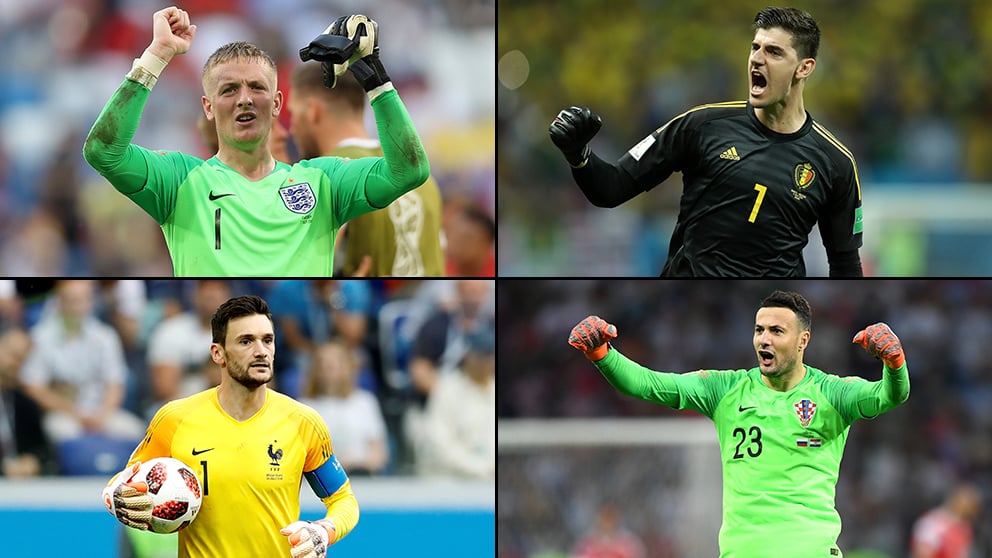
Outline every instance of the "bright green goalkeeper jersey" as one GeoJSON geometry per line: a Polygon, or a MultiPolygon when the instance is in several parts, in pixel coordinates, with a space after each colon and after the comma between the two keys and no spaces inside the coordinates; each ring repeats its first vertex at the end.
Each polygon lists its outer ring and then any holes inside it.
{"type": "Polygon", "coordinates": [[[723,466],[723,519],[719,537],[722,558],[764,558],[772,555],[793,558],[831,558],[843,555],[837,545],[842,522],[835,508],[835,491],[840,464],[850,425],[858,418],[872,418],[897,406],[908,398],[909,384],[907,366],[894,370],[884,368],[882,381],[871,382],[858,377],[837,377],[807,365],[805,378],[788,392],[773,391],[763,383],[759,369],[741,370],[704,370],[683,374],[658,372],[639,365],[612,348],[606,356],[594,364],[618,390],[641,399],[677,408],[695,410],[712,419],[717,430],[723,466]]]}
{"type": "Polygon", "coordinates": [[[150,92],[147,87],[126,79],[104,108],[90,132],[84,150],[87,161],[118,189],[160,223],[177,276],[332,276],[335,233],[348,220],[386,206],[427,179],[430,170],[420,140],[395,89],[383,92],[372,101],[380,136],[389,139],[383,142],[384,156],[349,160],[337,157],[323,157],[300,161],[292,166],[279,162],[268,176],[254,183],[213,157],[206,161],[180,152],[153,151],[130,143],[150,92]]]}

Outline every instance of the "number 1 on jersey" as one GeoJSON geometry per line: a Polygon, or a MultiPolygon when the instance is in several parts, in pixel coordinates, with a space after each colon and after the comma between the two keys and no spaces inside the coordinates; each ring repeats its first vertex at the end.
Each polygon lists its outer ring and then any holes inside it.
{"type": "Polygon", "coordinates": [[[751,213],[748,219],[749,222],[754,223],[760,207],[764,197],[767,190],[766,186],[756,183],[754,188],[758,193],[757,198],[754,205],[751,213]]]}

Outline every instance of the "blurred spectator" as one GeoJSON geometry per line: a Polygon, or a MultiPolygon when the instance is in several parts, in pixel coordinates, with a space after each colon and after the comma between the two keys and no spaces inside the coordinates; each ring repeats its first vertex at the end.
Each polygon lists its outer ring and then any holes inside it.
{"type": "Polygon", "coordinates": [[[446,275],[453,277],[496,277],[495,253],[496,224],[490,216],[480,209],[472,205],[460,205],[452,212],[445,225],[446,251],[446,275]]]}
{"type": "Polygon", "coordinates": [[[466,351],[457,370],[440,378],[428,401],[425,418],[423,446],[417,452],[420,473],[495,479],[496,463],[495,332],[486,325],[465,337],[466,351]]]}
{"type": "Polygon", "coordinates": [[[389,456],[384,418],[375,396],[358,385],[359,364],[354,351],[338,339],[321,344],[316,348],[303,402],[314,408],[332,428],[334,452],[349,475],[368,475],[380,473],[385,468],[389,456]]]}
{"type": "Polygon", "coordinates": [[[31,343],[29,335],[21,329],[11,328],[0,335],[0,465],[0,474],[9,477],[35,476],[50,468],[51,449],[42,428],[42,412],[36,403],[23,391],[18,375],[21,367],[30,349],[31,343]]]}
{"type": "MultiPolygon", "coordinates": [[[[339,236],[337,246],[343,253],[342,261],[344,275],[353,276],[367,265],[372,267],[363,275],[378,276],[440,276],[444,274],[441,241],[442,201],[436,181],[429,177],[427,181],[382,209],[359,216],[348,221],[339,236]]],[[[359,81],[350,73],[338,77],[334,89],[324,87],[322,65],[313,62],[296,66],[292,74],[293,92],[289,102],[292,113],[292,134],[303,158],[330,156],[354,158],[383,156],[380,142],[369,135],[363,119],[369,100],[359,81]]]]}
{"type": "Polygon", "coordinates": [[[972,526],[979,516],[981,508],[981,494],[974,485],[962,483],[956,486],[946,498],[942,505],[927,512],[917,520],[913,527],[911,544],[912,558],[967,558],[971,556],[973,535],[972,526]]]}
{"type": "Polygon", "coordinates": [[[220,369],[214,365],[210,355],[210,348],[212,341],[211,319],[217,308],[231,296],[231,289],[225,280],[198,280],[191,310],[166,319],[155,328],[149,340],[147,359],[150,377],[152,405],[147,411],[152,414],[163,404],[174,399],[188,396],[220,383],[220,369]]]}
{"type": "Polygon", "coordinates": [[[275,376],[279,391],[297,398],[304,382],[306,373],[310,370],[313,351],[318,344],[328,341],[332,336],[338,337],[353,350],[359,350],[365,338],[371,301],[371,293],[367,283],[359,280],[282,280],[275,284],[267,296],[277,333],[276,346],[275,376]]]}
{"type": "Polygon", "coordinates": [[[25,390],[46,412],[43,422],[46,433],[54,443],[78,437],[86,432],[99,433],[122,438],[140,438],[145,429],[144,421],[122,409],[127,371],[120,339],[115,330],[93,316],[95,285],[92,281],[64,280],[57,283],[55,289],[56,303],[31,331],[32,348],[20,374],[25,390]]]}
{"type": "Polygon", "coordinates": [[[0,280],[0,328],[14,327],[22,324],[23,312],[22,304],[17,292],[17,288],[16,281],[11,279],[0,280]]]}
{"type": "Polygon", "coordinates": [[[576,546],[571,558],[645,558],[645,553],[644,545],[640,539],[622,526],[620,509],[614,505],[608,504],[602,506],[597,512],[595,525],[580,541],[576,546]]]}
{"type": "Polygon", "coordinates": [[[433,390],[441,373],[454,368],[459,363],[465,352],[465,336],[490,323],[493,319],[490,304],[492,300],[494,282],[485,280],[458,280],[455,285],[455,297],[450,303],[442,298],[441,305],[421,326],[417,335],[410,362],[410,373],[417,400],[422,404],[433,390]]]}

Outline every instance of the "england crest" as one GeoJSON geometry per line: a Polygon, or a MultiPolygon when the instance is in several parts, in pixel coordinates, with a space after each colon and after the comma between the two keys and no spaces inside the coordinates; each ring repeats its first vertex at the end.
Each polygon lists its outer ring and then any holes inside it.
{"type": "Polygon", "coordinates": [[[296,184],[290,184],[279,189],[279,192],[286,207],[291,211],[298,214],[307,214],[316,206],[316,197],[309,183],[304,182],[296,184]]]}
{"type": "Polygon", "coordinates": [[[817,405],[809,399],[802,399],[794,404],[794,408],[797,414],[803,428],[808,428],[815,414],[817,405]]]}

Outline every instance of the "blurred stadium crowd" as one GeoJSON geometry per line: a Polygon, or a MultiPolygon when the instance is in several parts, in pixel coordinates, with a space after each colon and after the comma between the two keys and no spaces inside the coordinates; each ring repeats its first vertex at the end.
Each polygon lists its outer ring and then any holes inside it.
{"type": "MultiPolygon", "coordinates": [[[[754,314],[761,300],[775,288],[802,292],[813,308],[812,337],[803,362],[830,373],[879,380],[881,366],[850,342],[856,331],[879,320],[890,324],[902,341],[910,370],[911,396],[905,404],[873,421],[858,421],[852,426],[841,468],[836,501],[844,525],[839,544],[847,557],[860,549],[882,557],[908,556],[910,529],[922,513],[939,504],[958,481],[972,482],[985,497],[984,511],[975,523],[974,557],[992,554],[992,514],[987,500],[992,493],[992,371],[986,348],[992,344],[992,281],[818,281],[654,282],[570,280],[526,281],[503,280],[498,284],[498,414],[500,418],[633,417],[684,417],[685,421],[706,420],[694,412],[680,412],[619,394],[566,340],[570,329],[588,314],[597,314],[618,327],[616,347],[635,360],[654,370],[684,372],[699,369],[753,368],[756,361],[751,343],[754,314]]],[[[649,546],[647,556],[668,556],[670,522],[697,493],[674,499],[680,487],[670,485],[664,464],[658,464],[660,448],[608,448],[608,454],[622,456],[613,470],[592,449],[565,454],[570,459],[538,461],[516,481],[558,499],[549,512],[557,524],[542,527],[544,533],[559,531],[559,539],[573,544],[593,526],[565,522],[566,518],[595,517],[597,505],[613,502],[620,506],[648,495],[643,508],[624,510],[628,524],[649,546]],[[610,502],[597,502],[587,497],[591,486],[602,486],[610,502]],[[647,484],[631,484],[634,467],[646,472],[647,484]],[[575,465],[585,458],[593,462],[587,469],[575,465]],[[645,515],[658,522],[640,521],[645,515]]],[[[499,532],[500,557],[511,558],[532,556],[522,533],[499,532]]],[[[497,491],[501,502],[514,502],[512,484],[504,484],[501,474],[497,491]]],[[[537,520],[527,516],[516,519],[512,513],[499,519],[525,526],[537,520]]],[[[498,459],[500,470],[505,471],[502,452],[498,459]]],[[[719,491],[711,495],[719,506],[719,491]]]]}
{"type": "Polygon", "coordinates": [[[233,295],[256,294],[268,300],[276,327],[275,389],[313,405],[328,423],[336,455],[351,476],[416,474],[485,479],[495,477],[495,391],[494,282],[482,280],[391,281],[369,280],[246,280],[242,281],[108,280],[2,280],[0,290],[0,476],[71,475],[111,475],[120,469],[143,436],[149,420],[163,403],[219,384],[221,371],[210,359],[210,318],[218,306],[233,295]]]}
{"type": "MultiPolygon", "coordinates": [[[[171,264],[160,229],[153,219],[107,184],[82,160],[82,142],[98,114],[152,37],[152,14],[171,3],[155,0],[9,0],[0,8],[0,159],[0,272],[7,276],[171,276],[171,264]]],[[[379,22],[381,56],[421,135],[444,200],[446,225],[465,208],[472,208],[495,220],[494,70],[495,2],[491,0],[385,0],[372,3],[359,0],[290,0],[275,2],[260,0],[190,0],[179,4],[199,27],[190,52],[176,58],[162,76],[148,102],[134,142],[152,149],[177,150],[204,158],[211,156],[197,131],[196,122],[202,112],[200,75],[203,63],[213,50],[230,41],[249,40],[270,53],[279,65],[279,88],[289,95],[289,74],[299,61],[298,50],[341,14],[365,13],[379,22]]],[[[371,111],[367,111],[369,131],[376,137],[371,111]]],[[[282,111],[280,122],[289,127],[289,110],[282,111]]]]}
{"type": "MultiPolygon", "coordinates": [[[[654,190],[610,211],[596,208],[584,198],[571,177],[567,164],[548,138],[548,126],[559,110],[573,104],[588,105],[603,117],[604,126],[591,145],[605,160],[614,160],[662,124],[696,105],[746,98],[746,64],[754,15],[769,3],[753,1],[728,3],[686,0],[680,2],[561,0],[540,3],[512,0],[500,4],[498,40],[498,147],[500,266],[502,275],[548,276],[567,275],[659,275],[681,195],[681,175],[676,174],[654,190]]],[[[809,11],[818,21],[823,36],[816,69],[805,89],[806,109],[855,154],[866,199],[875,191],[886,191],[891,185],[981,183],[992,181],[992,133],[988,128],[992,77],[979,69],[992,51],[992,5],[977,1],[909,0],[895,3],[882,0],[822,2],[799,0],[788,4],[809,11]]],[[[865,203],[866,240],[873,216],[882,211],[865,203]]],[[[822,253],[817,235],[810,243],[822,253]]],[[[866,262],[882,257],[869,253],[866,262]]]]}

